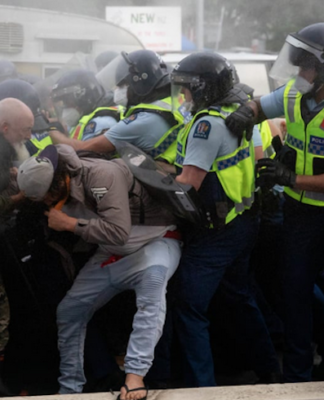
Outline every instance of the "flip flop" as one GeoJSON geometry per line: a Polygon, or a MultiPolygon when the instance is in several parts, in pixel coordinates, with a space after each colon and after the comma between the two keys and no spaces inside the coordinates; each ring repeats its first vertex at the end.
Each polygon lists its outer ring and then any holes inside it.
{"type": "MultiPolygon", "coordinates": [[[[145,400],[147,399],[148,389],[147,387],[140,387],[132,389],[129,389],[127,385],[125,384],[121,387],[124,387],[125,388],[127,393],[137,391],[144,390],[146,391],[146,395],[143,397],[139,399],[136,400],[145,400]]],[[[121,400],[120,397],[120,393],[117,398],[117,400],[121,400]]]]}

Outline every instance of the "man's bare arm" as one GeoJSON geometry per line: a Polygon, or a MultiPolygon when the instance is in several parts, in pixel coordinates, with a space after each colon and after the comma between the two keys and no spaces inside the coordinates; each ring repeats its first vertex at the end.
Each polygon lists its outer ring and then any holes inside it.
{"type": "Polygon", "coordinates": [[[176,177],[176,179],[179,183],[188,184],[192,186],[198,191],[204,179],[208,172],[198,167],[189,165],[184,165],[183,168],[182,173],[176,177]]]}
{"type": "Polygon", "coordinates": [[[109,153],[115,151],[115,147],[103,134],[97,137],[86,141],[82,141],[66,137],[65,135],[57,131],[53,131],[49,133],[54,144],[65,144],[69,145],[75,149],[76,151],[81,150],[87,150],[102,153],[109,153]]]}
{"type": "Polygon", "coordinates": [[[296,178],[296,182],[294,186],[295,189],[311,191],[317,192],[324,193],[324,174],[319,174],[321,175],[312,175],[314,176],[306,175],[297,175],[296,178]]]}

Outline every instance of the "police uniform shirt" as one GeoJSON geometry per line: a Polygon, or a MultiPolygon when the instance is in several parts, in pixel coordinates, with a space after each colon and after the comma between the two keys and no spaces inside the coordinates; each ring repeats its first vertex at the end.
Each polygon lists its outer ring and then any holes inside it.
{"type": "MultiPolygon", "coordinates": [[[[223,119],[211,116],[207,116],[200,119],[194,123],[189,134],[186,152],[186,156],[182,165],[192,165],[207,171],[211,169],[212,164],[216,158],[224,156],[231,153],[237,149],[238,143],[237,137],[228,130],[223,119]]],[[[255,125],[253,132],[253,141],[255,147],[262,146],[262,140],[258,129],[255,125]]]]}
{"type": "Polygon", "coordinates": [[[88,124],[86,126],[84,130],[82,140],[85,141],[94,137],[101,134],[102,132],[110,129],[119,122],[116,119],[111,116],[99,116],[101,117],[96,117],[90,120],[88,124]]]}
{"type": "Polygon", "coordinates": [[[162,116],[155,113],[142,112],[131,115],[131,116],[120,121],[110,129],[104,133],[105,136],[114,146],[118,140],[126,141],[138,147],[144,151],[149,151],[153,149],[155,145],[160,139],[171,127],[162,116]]]}
{"type": "MultiPolygon", "coordinates": [[[[284,96],[285,86],[282,86],[271,93],[267,95],[261,97],[260,99],[262,110],[268,119],[272,118],[276,118],[284,115],[284,96]]],[[[306,100],[306,104],[310,112],[311,111],[319,111],[324,108],[324,101],[319,102],[321,103],[317,103],[313,97],[306,100]]]]}

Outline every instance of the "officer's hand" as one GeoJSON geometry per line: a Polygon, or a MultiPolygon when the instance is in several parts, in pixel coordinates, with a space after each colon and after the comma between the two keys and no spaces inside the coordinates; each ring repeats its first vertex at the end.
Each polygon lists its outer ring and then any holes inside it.
{"type": "Polygon", "coordinates": [[[263,158],[265,159],[260,159],[257,163],[256,168],[259,174],[256,184],[261,187],[264,186],[271,187],[276,184],[282,185],[283,186],[294,187],[296,180],[296,174],[279,161],[268,158],[263,158]]]}
{"type": "Polygon", "coordinates": [[[232,113],[226,118],[225,123],[229,130],[234,134],[240,138],[242,138],[245,130],[247,140],[250,141],[252,137],[253,129],[255,124],[254,117],[254,112],[249,106],[243,105],[238,108],[237,110],[232,113]]]}

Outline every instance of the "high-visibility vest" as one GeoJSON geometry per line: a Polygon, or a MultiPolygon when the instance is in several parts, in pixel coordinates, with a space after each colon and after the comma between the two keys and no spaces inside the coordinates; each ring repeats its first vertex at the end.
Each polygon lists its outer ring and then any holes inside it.
{"type": "Polygon", "coordinates": [[[52,140],[48,132],[43,132],[45,133],[41,133],[33,134],[31,135],[31,139],[26,142],[25,144],[30,156],[36,156],[46,147],[53,144],[52,140]]]}
{"type": "MultiPolygon", "coordinates": [[[[251,207],[254,199],[255,163],[254,148],[252,140],[249,142],[243,137],[239,146],[236,150],[229,154],[216,158],[213,163],[209,173],[215,173],[228,199],[233,203],[233,207],[227,214],[225,222],[226,224],[233,220],[237,215],[243,213],[243,211],[251,207]]],[[[180,133],[178,139],[176,165],[181,168],[186,155],[186,147],[188,136],[193,125],[197,120],[207,115],[218,117],[224,119],[237,108],[236,104],[231,106],[224,106],[218,109],[214,108],[205,109],[196,114],[180,133]]]]}
{"type": "MultiPolygon", "coordinates": [[[[302,94],[295,89],[294,84],[295,80],[293,78],[286,86],[284,93],[284,107],[287,126],[287,134],[285,142],[295,153],[296,157],[295,168],[296,175],[305,175],[314,176],[314,162],[319,161],[324,165],[324,108],[315,115],[306,125],[302,117],[301,106],[302,94]]],[[[284,190],[287,195],[303,203],[316,206],[324,206],[324,193],[316,192],[285,187],[284,190]]]]}
{"type": "Polygon", "coordinates": [[[122,110],[117,107],[100,107],[96,109],[92,112],[93,113],[84,116],[79,120],[78,125],[72,128],[69,133],[69,136],[74,139],[82,140],[85,128],[91,120],[97,116],[111,116],[117,120],[118,122],[121,118],[120,115],[122,111],[122,110]]]}
{"type": "Polygon", "coordinates": [[[125,114],[125,119],[141,111],[148,112],[155,112],[163,117],[167,116],[169,123],[173,124],[169,130],[156,142],[153,149],[147,152],[150,155],[155,159],[160,159],[165,160],[171,164],[174,162],[178,132],[184,127],[184,117],[179,111],[173,112],[172,109],[172,100],[170,96],[166,98],[147,104],[143,103],[130,107],[125,114]]]}
{"type": "Polygon", "coordinates": [[[264,157],[269,158],[274,158],[275,156],[275,151],[272,145],[272,136],[271,129],[267,120],[266,120],[259,124],[258,125],[262,141],[262,148],[264,155],[264,157]]]}

